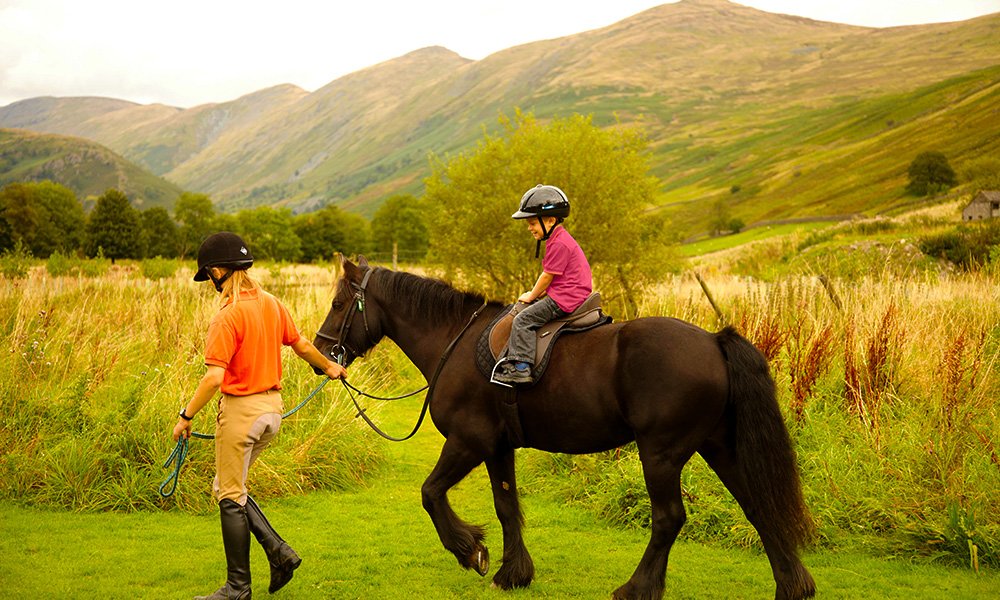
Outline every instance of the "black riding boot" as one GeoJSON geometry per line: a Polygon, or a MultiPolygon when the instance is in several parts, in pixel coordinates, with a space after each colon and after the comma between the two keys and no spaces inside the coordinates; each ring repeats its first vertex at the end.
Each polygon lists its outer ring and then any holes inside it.
{"type": "Polygon", "coordinates": [[[225,585],[210,596],[198,597],[194,600],[251,600],[250,533],[247,510],[230,499],[223,499],[219,504],[223,540],[227,563],[227,580],[225,585]]]}
{"type": "Polygon", "coordinates": [[[301,564],[301,559],[297,554],[277,533],[270,524],[255,501],[247,496],[246,510],[250,530],[262,546],[269,561],[271,578],[269,588],[269,593],[274,593],[280,589],[292,579],[294,570],[301,564]]]}

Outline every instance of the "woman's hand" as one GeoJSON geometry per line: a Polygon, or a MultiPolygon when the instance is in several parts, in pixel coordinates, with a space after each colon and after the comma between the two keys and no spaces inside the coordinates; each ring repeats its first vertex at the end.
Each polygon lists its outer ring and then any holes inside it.
{"type": "Polygon", "coordinates": [[[324,369],[324,373],[331,379],[346,379],[347,375],[346,369],[341,365],[332,361],[328,361],[328,366],[324,369]]]}
{"type": "Polygon", "coordinates": [[[178,422],[173,429],[172,438],[175,442],[179,440],[182,433],[185,439],[189,439],[191,435],[191,430],[192,428],[191,421],[184,420],[183,418],[178,418],[178,422]]]}
{"type": "Polygon", "coordinates": [[[534,298],[531,291],[521,294],[518,299],[518,302],[526,303],[530,303],[534,301],[534,298]]]}

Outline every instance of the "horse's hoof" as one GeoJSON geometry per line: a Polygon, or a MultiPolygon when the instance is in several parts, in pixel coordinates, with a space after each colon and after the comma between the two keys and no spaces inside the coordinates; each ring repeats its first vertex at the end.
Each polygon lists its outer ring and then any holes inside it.
{"type": "Polygon", "coordinates": [[[479,545],[473,556],[473,569],[481,576],[486,576],[489,570],[489,553],[488,548],[484,545],[479,545]]]}

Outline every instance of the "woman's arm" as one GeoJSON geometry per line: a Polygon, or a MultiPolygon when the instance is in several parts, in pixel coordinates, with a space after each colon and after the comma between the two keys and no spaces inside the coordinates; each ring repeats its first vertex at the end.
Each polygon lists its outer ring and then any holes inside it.
{"type": "Polygon", "coordinates": [[[300,336],[298,340],[290,346],[294,352],[301,358],[314,367],[324,372],[329,378],[333,379],[346,378],[347,373],[345,368],[321,354],[315,346],[308,340],[304,337],[300,336]]]}
{"type": "MultiPolygon", "coordinates": [[[[192,398],[184,409],[184,413],[191,419],[217,394],[222,382],[225,372],[224,368],[214,365],[208,365],[205,374],[200,381],[192,398]]],[[[178,421],[173,430],[172,438],[177,441],[182,433],[186,439],[191,435],[192,421],[178,416],[178,421]]]]}

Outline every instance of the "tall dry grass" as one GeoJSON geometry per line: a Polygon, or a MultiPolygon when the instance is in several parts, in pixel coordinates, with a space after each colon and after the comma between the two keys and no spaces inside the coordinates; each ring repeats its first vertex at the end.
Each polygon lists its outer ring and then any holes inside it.
{"type": "MultiPolygon", "coordinates": [[[[205,331],[219,299],[209,286],[192,283],[190,269],[180,268],[173,276],[143,277],[144,268],[135,264],[115,266],[101,277],[53,276],[36,266],[26,278],[0,281],[0,497],[79,510],[125,510],[177,506],[193,510],[211,509],[210,484],[214,469],[212,441],[192,440],[179,491],[167,502],[158,497],[157,485],[168,474],[161,466],[174,445],[169,436],[179,408],[188,400],[204,370],[202,359],[205,331]]],[[[329,385],[308,406],[285,422],[274,446],[263,454],[251,478],[254,493],[263,497],[323,489],[337,489],[359,484],[381,463],[380,453],[363,442],[341,386],[329,385]]],[[[322,270],[274,269],[256,273],[287,305],[303,334],[311,337],[324,315],[332,292],[333,273],[322,270]]],[[[320,383],[310,368],[286,349],[283,396],[287,410],[320,383]]],[[[384,368],[351,372],[355,384],[376,387],[392,382],[393,374],[384,368]]],[[[214,402],[195,419],[195,431],[214,432],[214,402]]]]}

